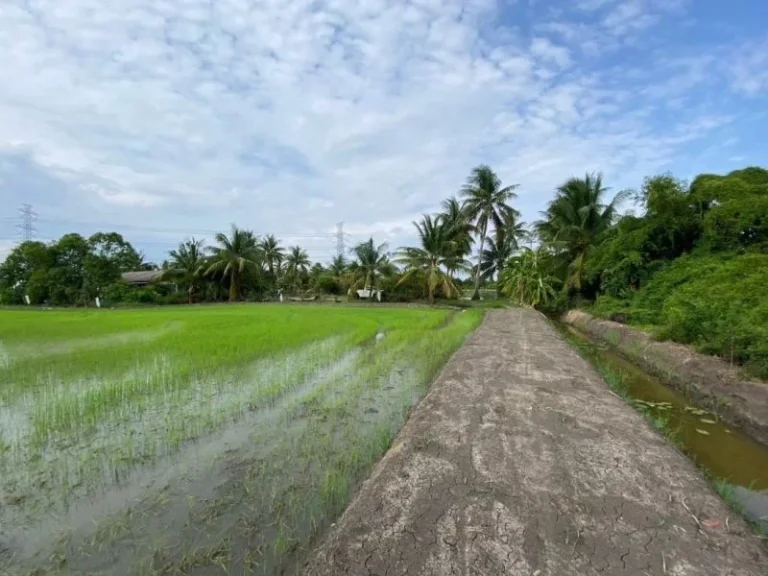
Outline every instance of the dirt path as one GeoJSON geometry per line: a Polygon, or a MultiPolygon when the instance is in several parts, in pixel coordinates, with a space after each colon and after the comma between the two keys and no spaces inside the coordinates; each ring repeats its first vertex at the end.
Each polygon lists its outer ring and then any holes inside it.
{"type": "Polygon", "coordinates": [[[529,310],[490,311],[481,327],[450,362],[341,519],[311,557],[305,572],[312,575],[520,575],[539,576],[573,574],[765,575],[768,570],[767,549],[712,491],[693,464],[647,425],[646,421],[609,390],[592,368],[565,343],[541,315],[529,310]]]}

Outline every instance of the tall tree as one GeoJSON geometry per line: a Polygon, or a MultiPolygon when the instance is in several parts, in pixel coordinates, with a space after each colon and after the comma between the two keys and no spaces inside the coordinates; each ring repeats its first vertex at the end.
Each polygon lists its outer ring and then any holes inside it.
{"type": "Polygon", "coordinates": [[[516,197],[515,190],[518,185],[502,186],[501,180],[489,166],[481,165],[474,168],[461,192],[461,196],[465,199],[464,208],[469,219],[474,223],[475,229],[480,237],[480,243],[478,257],[478,263],[474,271],[475,281],[472,299],[479,299],[480,267],[480,258],[483,252],[488,231],[490,225],[497,229],[503,226],[505,222],[518,217],[519,213],[507,203],[516,197]]]}
{"type": "Polygon", "coordinates": [[[278,240],[275,236],[270,234],[265,237],[259,244],[265,264],[266,264],[268,274],[273,281],[277,279],[277,274],[280,270],[281,264],[285,256],[284,252],[278,240]]]}
{"type": "Polygon", "coordinates": [[[124,272],[140,270],[143,263],[141,255],[119,234],[115,232],[93,234],[88,240],[90,250],[84,261],[84,283],[87,300],[94,298],[100,290],[119,280],[120,274],[124,272]]]}
{"type": "Polygon", "coordinates": [[[83,290],[85,275],[85,262],[90,250],[89,242],[79,234],[71,233],[64,235],[51,246],[54,264],[49,273],[51,293],[51,303],[55,305],[84,304],[88,298],[83,290]]]}
{"type": "Polygon", "coordinates": [[[463,264],[465,258],[471,251],[473,227],[467,215],[467,211],[455,196],[442,201],[441,206],[443,211],[438,217],[447,227],[448,231],[448,235],[453,242],[452,254],[447,258],[446,265],[449,276],[453,277],[458,270],[463,264]]]}
{"type": "Polygon", "coordinates": [[[355,256],[355,260],[350,267],[350,289],[370,289],[372,294],[377,288],[379,278],[391,270],[391,265],[388,258],[387,251],[387,246],[384,242],[378,246],[374,244],[373,237],[368,240],[357,244],[352,250],[355,256]]]}
{"type": "Polygon", "coordinates": [[[408,281],[416,274],[423,275],[429,302],[433,304],[435,292],[442,292],[447,298],[458,297],[459,291],[447,271],[449,259],[455,254],[455,243],[451,238],[449,227],[438,217],[433,219],[430,215],[425,215],[420,222],[413,223],[417,230],[421,245],[420,247],[404,247],[399,250],[395,261],[405,266],[405,273],[399,281],[398,285],[408,281]]]}
{"type": "Polygon", "coordinates": [[[285,259],[285,275],[290,278],[293,285],[296,289],[300,284],[301,279],[307,275],[311,263],[306,251],[299,246],[295,246],[290,249],[288,254],[285,259]]]}
{"type": "Polygon", "coordinates": [[[26,241],[15,247],[0,265],[0,291],[3,303],[24,304],[24,296],[29,296],[31,303],[36,304],[45,302],[49,296],[49,283],[48,272],[54,261],[51,249],[42,242],[34,241],[26,241]]]}
{"type": "Polygon", "coordinates": [[[347,270],[348,265],[346,260],[342,254],[334,257],[329,267],[330,271],[337,280],[341,278],[347,270]]]}
{"type": "Polygon", "coordinates": [[[243,274],[248,271],[257,272],[259,267],[260,256],[255,235],[250,231],[240,229],[233,225],[229,238],[225,233],[217,233],[214,238],[219,245],[207,248],[213,257],[213,261],[207,269],[205,274],[220,274],[229,279],[229,301],[234,302],[240,295],[240,290],[243,274]]]}
{"type": "Polygon", "coordinates": [[[581,291],[585,277],[587,258],[592,248],[597,244],[599,236],[613,224],[617,216],[617,206],[628,196],[629,192],[621,192],[606,204],[604,197],[608,189],[603,185],[602,174],[597,174],[586,174],[584,178],[571,178],[557,189],[555,198],[551,201],[543,214],[544,218],[536,224],[541,239],[556,248],[567,264],[566,287],[581,291]]]}
{"type": "Polygon", "coordinates": [[[486,280],[496,279],[497,296],[501,295],[500,279],[506,263],[519,248],[519,241],[525,237],[526,232],[524,223],[513,218],[501,227],[496,229],[493,235],[487,237],[488,247],[481,253],[480,265],[481,279],[486,280]]]}
{"type": "Polygon", "coordinates": [[[172,278],[185,285],[188,293],[188,303],[192,304],[193,300],[193,296],[198,283],[205,270],[206,259],[204,253],[204,241],[193,238],[179,244],[178,248],[169,252],[171,261],[170,266],[164,274],[164,276],[172,278]]]}

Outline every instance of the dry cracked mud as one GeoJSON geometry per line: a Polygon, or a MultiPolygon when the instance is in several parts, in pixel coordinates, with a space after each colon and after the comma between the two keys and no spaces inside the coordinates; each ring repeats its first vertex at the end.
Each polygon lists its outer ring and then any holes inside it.
{"type": "Polygon", "coordinates": [[[314,552],[304,569],[308,575],[566,575],[768,575],[767,548],[712,490],[694,465],[610,390],[593,369],[556,332],[542,315],[528,309],[489,311],[482,326],[453,357],[350,506],[314,552]]]}

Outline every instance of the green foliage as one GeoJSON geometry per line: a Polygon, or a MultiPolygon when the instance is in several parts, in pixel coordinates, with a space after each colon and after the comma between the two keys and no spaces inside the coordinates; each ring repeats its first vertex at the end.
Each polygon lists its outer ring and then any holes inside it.
{"type": "Polygon", "coordinates": [[[284,277],[286,285],[290,287],[295,291],[299,290],[306,283],[311,263],[306,251],[299,246],[293,246],[285,258],[285,264],[284,277]]]}
{"type": "Polygon", "coordinates": [[[702,175],[695,179],[691,186],[691,193],[698,203],[703,213],[703,243],[708,249],[719,250],[758,248],[768,248],[768,171],[754,167],[732,172],[726,176],[702,175]]]}
{"type": "Polygon", "coordinates": [[[88,239],[89,250],[83,261],[83,269],[85,290],[87,294],[86,300],[91,300],[97,296],[100,290],[118,281],[122,272],[140,270],[144,268],[141,256],[121,235],[115,232],[108,233],[96,233],[88,239]]]}
{"type": "Polygon", "coordinates": [[[180,244],[176,250],[172,250],[169,254],[172,267],[163,275],[167,278],[173,278],[185,285],[188,297],[188,303],[192,304],[194,295],[198,291],[200,281],[206,267],[206,261],[203,253],[204,243],[202,240],[196,240],[193,238],[180,244]]]}
{"type": "Polygon", "coordinates": [[[619,193],[606,205],[604,197],[608,189],[603,184],[601,174],[586,174],[584,178],[571,178],[558,188],[555,197],[549,204],[542,220],[535,224],[540,238],[555,250],[554,256],[563,263],[559,267],[564,273],[564,288],[580,293],[587,293],[588,263],[592,251],[598,243],[600,236],[610,229],[616,218],[617,207],[629,194],[625,192],[619,193]]]}
{"type": "Polygon", "coordinates": [[[765,288],[768,284],[768,255],[753,253],[744,254],[730,253],[709,254],[696,252],[681,257],[666,266],[654,275],[644,288],[632,294],[631,298],[622,300],[606,295],[600,296],[591,310],[600,317],[613,318],[619,315],[631,323],[658,326],[659,337],[694,345],[702,352],[719,355],[728,361],[741,364],[753,374],[768,378],[768,301],[765,288]]]}
{"type": "Polygon", "coordinates": [[[430,215],[425,215],[420,222],[414,222],[421,242],[421,247],[405,247],[400,249],[395,262],[404,265],[406,271],[398,283],[404,283],[417,276],[423,281],[426,287],[427,298],[430,303],[434,302],[435,295],[442,295],[447,298],[458,298],[459,290],[447,271],[449,262],[454,265],[460,265],[454,261],[456,253],[456,244],[451,238],[452,229],[438,217],[433,219],[430,215]]]}
{"type": "Polygon", "coordinates": [[[383,243],[376,246],[372,237],[369,240],[358,244],[352,249],[356,259],[348,268],[348,283],[350,290],[365,289],[375,290],[379,287],[381,276],[387,276],[392,270],[387,251],[387,245],[383,243]]]}
{"type": "Polygon", "coordinates": [[[493,235],[487,239],[489,247],[481,252],[480,259],[480,271],[482,280],[492,280],[496,277],[497,298],[500,294],[500,281],[507,261],[519,250],[519,242],[528,233],[525,229],[525,223],[516,221],[512,214],[508,214],[503,226],[496,229],[493,235]]]}
{"type": "Polygon", "coordinates": [[[319,292],[327,294],[340,295],[344,292],[338,279],[330,272],[324,272],[318,276],[314,285],[314,288],[319,292]]]}
{"type": "Polygon", "coordinates": [[[474,229],[464,205],[454,196],[442,201],[441,206],[444,210],[438,216],[441,223],[447,227],[449,239],[454,243],[447,248],[450,252],[446,259],[446,268],[449,275],[454,278],[457,272],[464,267],[466,258],[470,254],[473,241],[472,236],[474,229]]]}
{"type": "Polygon", "coordinates": [[[547,273],[547,259],[553,257],[541,247],[536,250],[525,248],[520,255],[510,259],[500,281],[502,292],[520,305],[536,307],[547,306],[556,300],[556,288],[559,283],[557,279],[547,273]]]}
{"type": "Polygon", "coordinates": [[[247,274],[256,274],[260,271],[261,253],[258,247],[258,239],[252,232],[238,228],[233,225],[230,238],[223,233],[217,233],[214,238],[219,245],[209,248],[213,259],[206,271],[207,275],[218,274],[229,282],[229,301],[232,302],[240,298],[243,279],[247,274]]]}
{"type": "Polygon", "coordinates": [[[768,171],[758,168],[747,168],[723,176],[706,174],[696,177],[690,186],[668,174],[646,179],[641,190],[633,195],[644,211],[642,216],[626,215],[600,235],[600,243],[589,252],[585,268],[587,280],[598,289],[598,298],[590,310],[601,317],[656,327],[659,336],[694,345],[700,350],[743,365],[753,374],[768,378],[768,231],[768,171]]]}
{"type": "MultiPolygon", "coordinates": [[[[519,213],[507,203],[516,197],[515,190],[517,185],[503,187],[500,179],[488,165],[481,165],[474,168],[461,192],[464,199],[463,211],[469,221],[474,223],[474,229],[480,236],[479,252],[481,256],[485,248],[485,244],[490,224],[495,231],[503,228],[506,224],[515,220],[519,217],[519,213]]],[[[475,283],[472,299],[479,299],[480,269],[479,261],[474,272],[475,283]]]]}
{"type": "Polygon", "coordinates": [[[77,234],[66,234],[57,241],[47,245],[41,242],[25,242],[16,247],[0,266],[0,301],[5,304],[25,304],[24,297],[28,296],[31,304],[68,305],[87,305],[119,281],[121,272],[144,269],[148,266],[143,263],[141,255],[117,233],[96,233],[87,240],[77,234]]]}

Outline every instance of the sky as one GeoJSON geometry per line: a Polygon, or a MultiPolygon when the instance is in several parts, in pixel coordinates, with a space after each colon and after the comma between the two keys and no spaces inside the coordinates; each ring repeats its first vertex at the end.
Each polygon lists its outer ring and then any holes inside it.
{"type": "Polygon", "coordinates": [[[514,205],[533,222],[565,178],[599,170],[612,191],[641,186],[643,177],[667,171],[688,179],[702,172],[722,173],[749,165],[765,165],[768,154],[768,40],[765,0],[181,0],[2,0],[0,10],[0,259],[18,240],[19,206],[29,202],[37,215],[34,238],[49,240],[71,230],[85,234],[116,229],[155,262],[186,236],[206,237],[235,223],[259,234],[277,233],[286,245],[302,244],[314,260],[329,261],[336,248],[336,224],[343,221],[346,246],[370,236],[394,249],[415,242],[412,221],[438,209],[440,201],[458,191],[475,165],[489,163],[506,184],[519,184],[514,205]]]}

